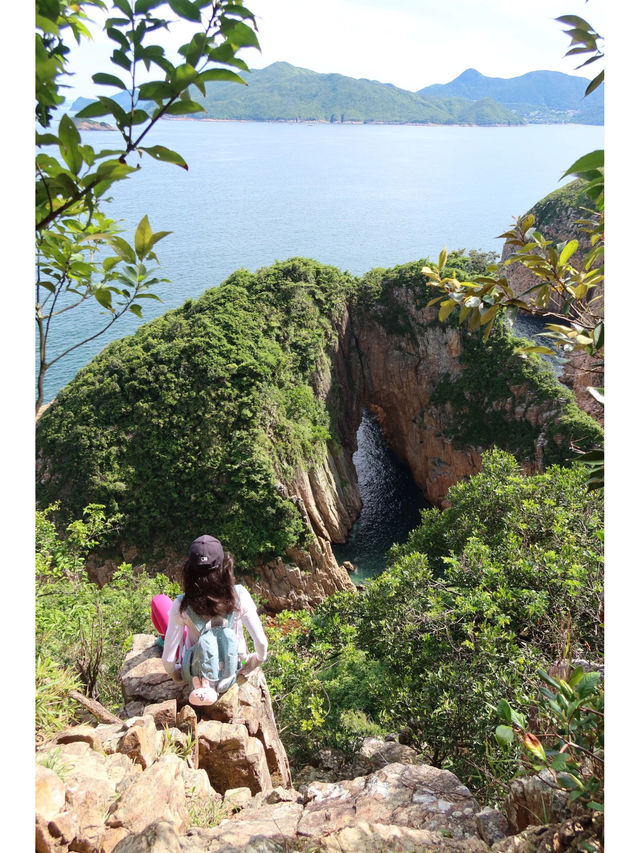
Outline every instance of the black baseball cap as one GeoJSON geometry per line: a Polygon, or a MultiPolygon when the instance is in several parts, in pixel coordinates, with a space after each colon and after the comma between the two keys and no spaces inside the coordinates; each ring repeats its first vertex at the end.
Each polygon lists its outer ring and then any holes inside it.
{"type": "Polygon", "coordinates": [[[219,540],[209,535],[202,535],[193,541],[189,550],[189,556],[195,558],[198,565],[209,565],[217,568],[221,566],[223,561],[224,553],[222,546],[219,540]]]}

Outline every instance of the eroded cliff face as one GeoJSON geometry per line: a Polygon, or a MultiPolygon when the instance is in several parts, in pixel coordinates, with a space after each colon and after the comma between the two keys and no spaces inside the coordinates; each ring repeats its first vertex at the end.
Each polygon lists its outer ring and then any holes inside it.
{"type": "Polygon", "coordinates": [[[455,377],[460,374],[461,338],[457,329],[432,324],[436,317],[433,310],[418,308],[411,285],[397,285],[389,295],[389,303],[383,310],[358,308],[353,313],[348,342],[347,367],[352,385],[356,389],[360,405],[369,407],[379,421],[383,434],[392,450],[410,469],[415,481],[430,502],[441,506],[450,486],[461,478],[479,470],[481,463],[480,453],[473,448],[458,451],[442,432],[452,417],[447,406],[436,406],[431,403],[433,391],[446,375],[455,377]],[[403,319],[402,331],[389,330],[388,318],[399,314],[403,319]]]}
{"type": "MultiPolygon", "coordinates": [[[[483,449],[495,443],[504,447],[505,439],[486,431],[476,443],[455,441],[455,427],[466,414],[443,397],[442,389],[460,384],[469,400],[469,417],[478,417],[478,402],[472,403],[474,389],[468,386],[469,357],[462,357],[470,334],[457,326],[438,323],[436,307],[427,308],[423,283],[410,276],[400,277],[384,292],[384,299],[352,306],[342,319],[338,339],[331,355],[330,369],[317,377],[316,389],[334,414],[334,432],[339,440],[330,442],[324,458],[306,470],[298,470],[290,483],[277,485],[280,492],[296,505],[310,532],[307,550],[293,549],[283,558],[259,567],[260,580],[247,582],[272,610],[313,606],[329,594],[352,586],[346,571],[335,563],[330,543],[344,541],[362,506],[352,457],[363,407],[368,407],[376,416],[391,450],[410,468],[414,479],[432,505],[447,506],[446,495],[452,484],[481,470],[483,449]]],[[[515,369],[500,378],[501,385],[495,393],[481,392],[481,418],[502,424],[503,430],[521,436],[518,457],[523,469],[530,474],[543,469],[549,450],[570,444],[572,437],[557,426],[566,420],[570,396],[566,390],[549,396],[515,369]]]]}

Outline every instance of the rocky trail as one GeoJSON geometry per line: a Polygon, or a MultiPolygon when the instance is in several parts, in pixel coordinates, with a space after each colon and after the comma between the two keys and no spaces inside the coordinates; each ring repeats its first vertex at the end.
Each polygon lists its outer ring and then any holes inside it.
{"type": "Polygon", "coordinates": [[[213,707],[194,709],[186,703],[185,687],[166,676],[153,635],[136,635],[120,675],[125,702],[122,720],[81,724],[62,732],[36,751],[36,853],[186,853],[190,851],[206,853],[303,853],[372,853],[376,851],[467,851],[471,853],[524,853],[530,851],[573,851],[589,836],[593,850],[601,850],[602,828],[568,816],[565,803],[541,777],[515,780],[502,812],[482,807],[453,773],[425,764],[415,750],[392,739],[367,738],[351,765],[338,750],[323,750],[314,765],[302,768],[294,782],[278,731],[265,678],[260,669],[233,686],[213,707]],[[552,816],[553,826],[539,826],[542,815],[552,816]]]}

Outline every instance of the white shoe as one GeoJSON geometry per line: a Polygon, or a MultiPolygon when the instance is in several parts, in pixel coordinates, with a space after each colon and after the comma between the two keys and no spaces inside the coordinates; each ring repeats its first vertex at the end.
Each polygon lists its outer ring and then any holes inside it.
{"type": "Polygon", "coordinates": [[[190,704],[198,706],[205,706],[214,704],[218,698],[218,693],[214,688],[210,686],[210,682],[205,678],[193,677],[193,689],[189,696],[189,700],[190,704]]]}

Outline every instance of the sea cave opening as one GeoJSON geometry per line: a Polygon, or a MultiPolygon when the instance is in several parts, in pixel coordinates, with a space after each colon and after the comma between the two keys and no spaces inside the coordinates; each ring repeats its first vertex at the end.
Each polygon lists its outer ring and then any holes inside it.
{"type": "Polygon", "coordinates": [[[409,468],[398,459],[388,446],[376,417],[368,408],[364,408],[357,434],[357,449],[353,457],[362,499],[362,509],[344,544],[333,544],[333,552],[339,564],[349,560],[357,569],[352,575],[355,584],[376,576],[385,569],[387,552],[394,543],[403,543],[420,521],[420,511],[430,505],[414,481],[409,468]]]}

